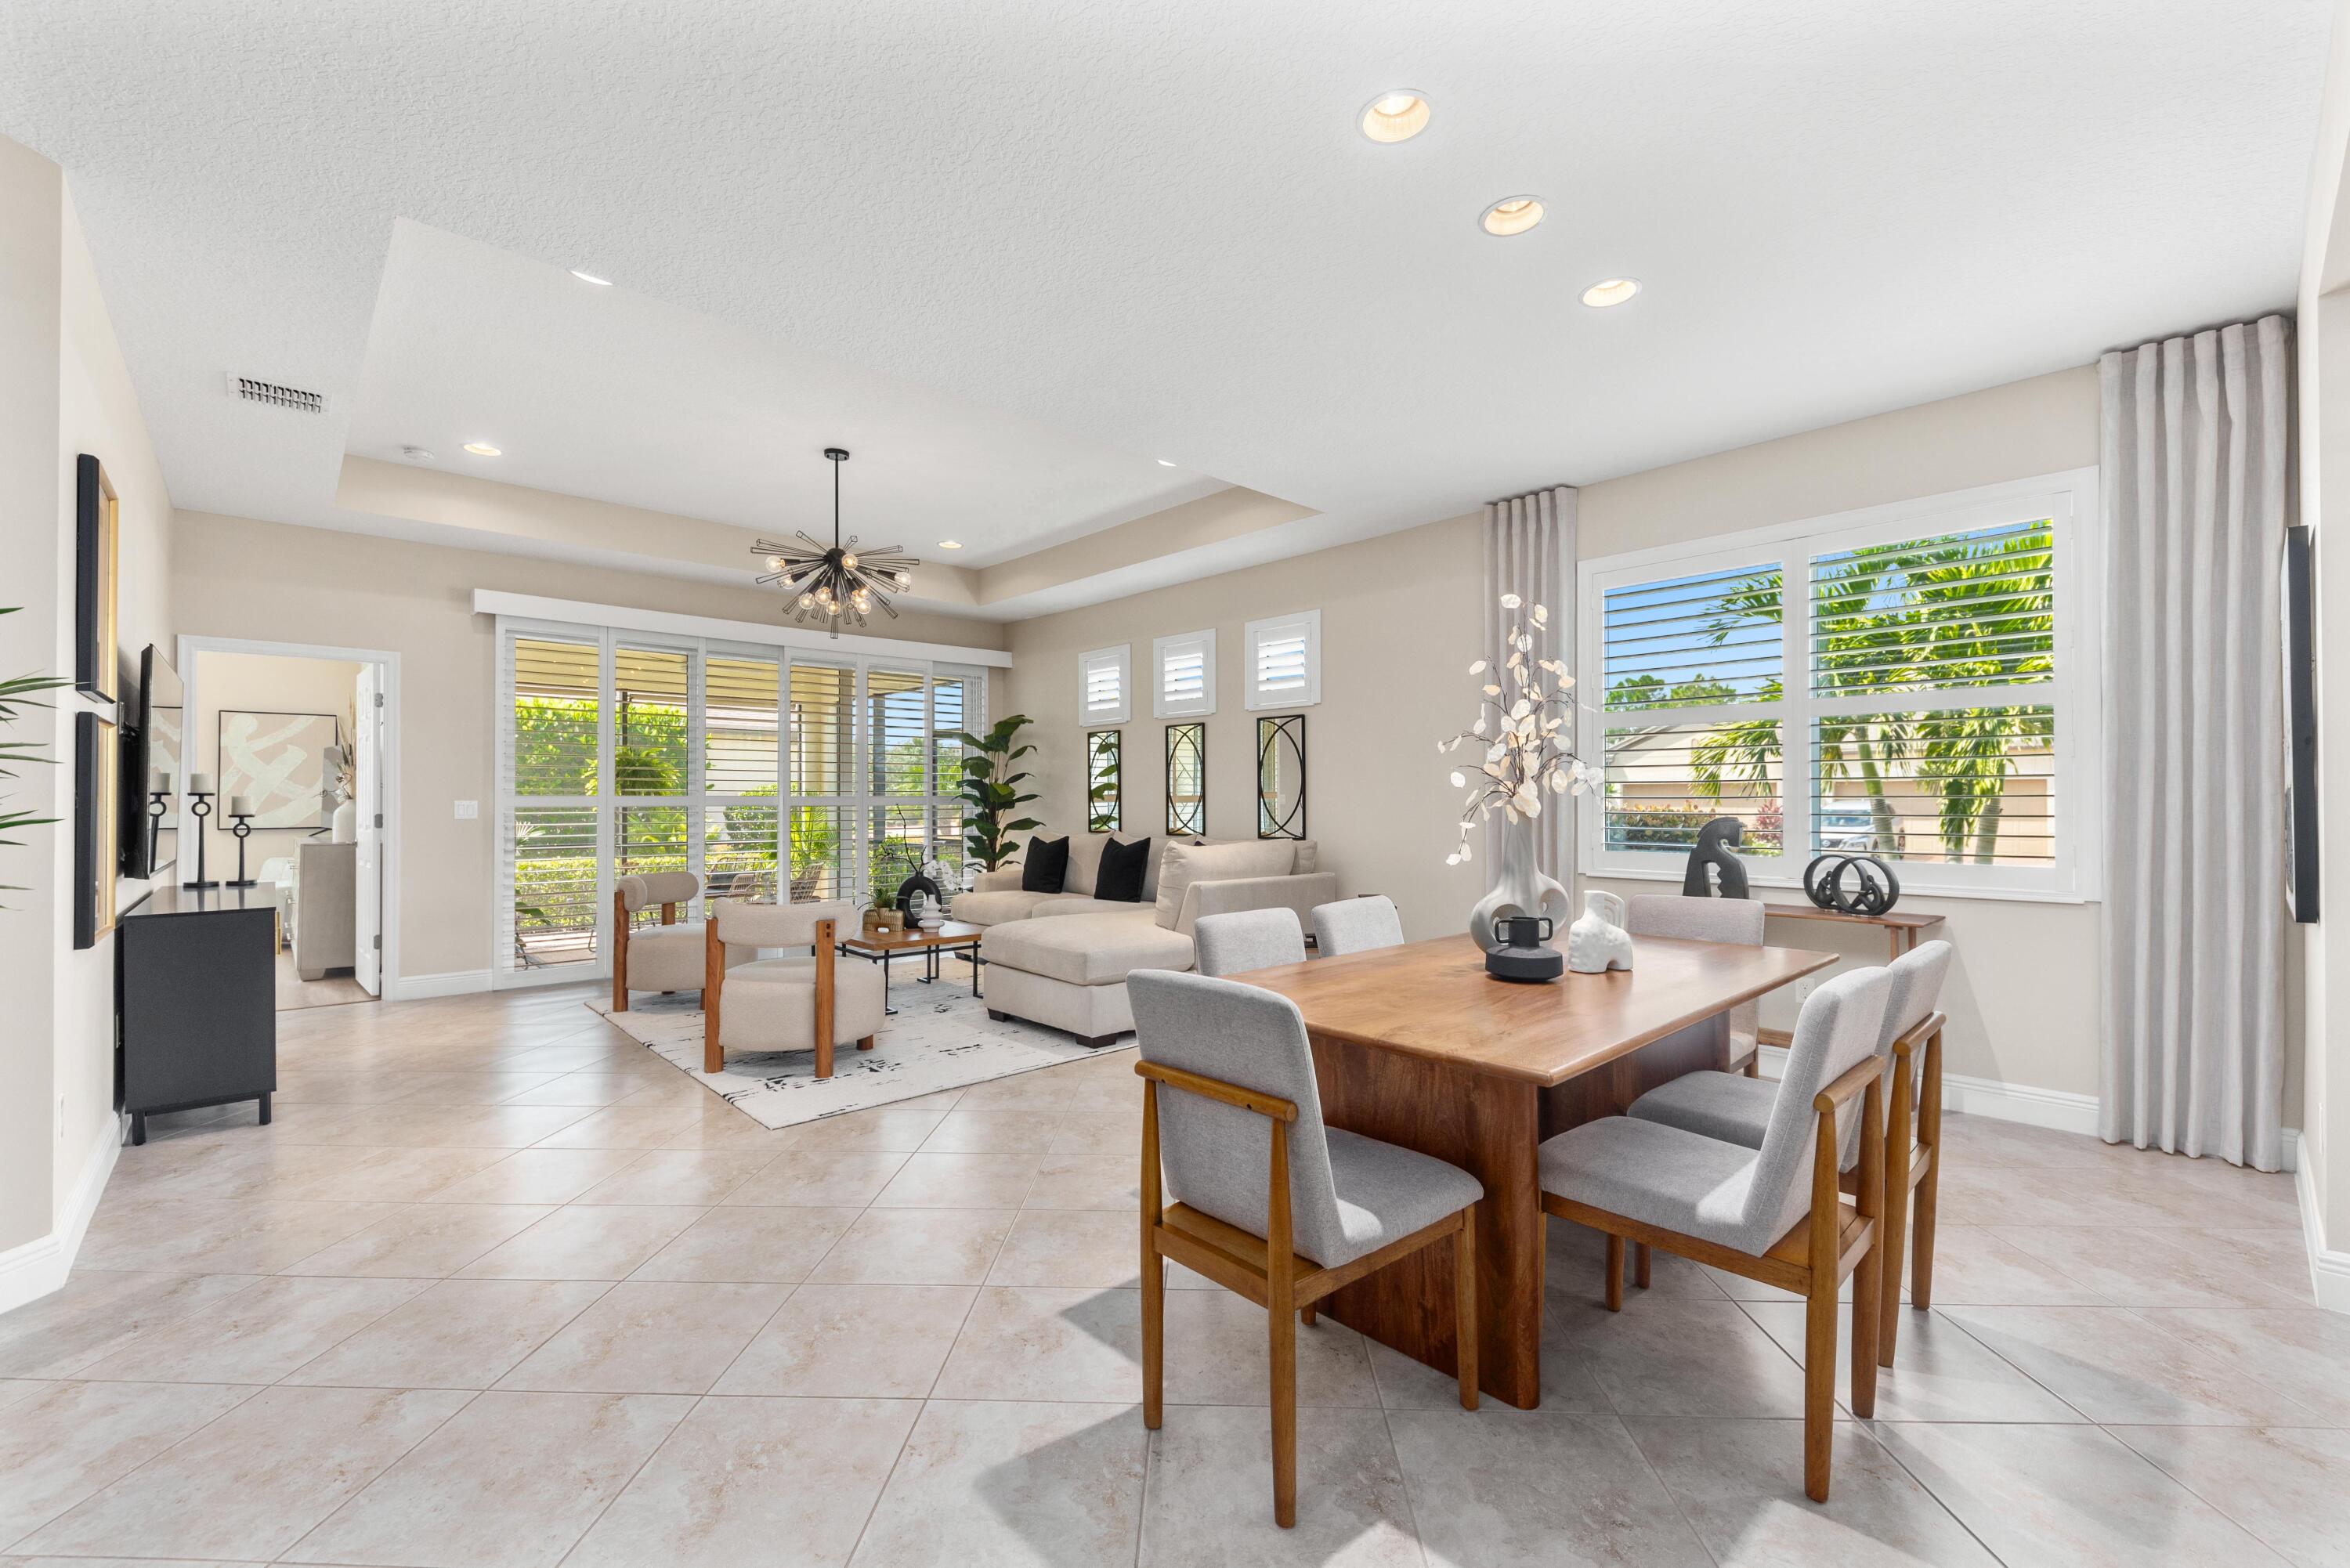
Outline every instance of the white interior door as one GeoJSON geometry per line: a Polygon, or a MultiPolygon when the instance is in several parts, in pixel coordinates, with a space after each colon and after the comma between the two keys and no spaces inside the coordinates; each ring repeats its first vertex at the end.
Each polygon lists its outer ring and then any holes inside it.
{"type": "Polygon", "coordinates": [[[354,977],[368,994],[380,996],[381,887],[383,830],[383,794],[380,779],[384,716],[380,670],[374,664],[361,664],[358,679],[355,711],[354,762],[357,826],[354,977]]]}

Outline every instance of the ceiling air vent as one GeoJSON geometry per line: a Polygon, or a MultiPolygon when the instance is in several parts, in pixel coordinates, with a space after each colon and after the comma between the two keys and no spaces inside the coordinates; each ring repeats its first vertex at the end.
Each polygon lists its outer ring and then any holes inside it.
{"type": "Polygon", "coordinates": [[[328,408],[328,397],[325,393],[299,389],[259,379],[231,374],[226,379],[230,395],[244,401],[306,413],[325,413],[328,408]]]}

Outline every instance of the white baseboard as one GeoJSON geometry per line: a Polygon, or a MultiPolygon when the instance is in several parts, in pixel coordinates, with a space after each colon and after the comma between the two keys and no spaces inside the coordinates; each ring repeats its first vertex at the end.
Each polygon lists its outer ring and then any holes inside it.
{"type": "Polygon", "coordinates": [[[400,977],[388,982],[383,989],[385,1001],[411,1001],[484,992],[492,989],[492,971],[485,969],[400,977]]]}
{"type": "Polygon", "coordinates": [[[68,1199],[58,1230],[0,1254],[0,1314],[50,1294],[64,1285],[123,1146],[123,1124],[118,1115],[112,1137],[102,1137],[87,1159],[68,1199]]]}
{"type": "MultiPolygon", "coordinates": [[[[2098,1133],[2098,1098],[2095,1096],[1944,1073],[1944,1106],[1949,1111],[2094,1137],[2098,1133]]],[[[1774,1076],[1783,1071],[1786,1048],[1766,1044],[1760,1046],[1762,1070],[1774,1076]]],[[[2291,1172],[2298,1167],[2299,1129],[2283,1128],[2282,1168],[2291,1172]]]]}
{"type": "Polygon", "coordinates": [[[2314,1294],[2319,1306],[2338,1312],[2350,1313],[2350,1252],[2330,1250],[2315,1189],[2315,1173],[2303,1161],[2296,1174],[2296,1186],[2314,1294]]]}

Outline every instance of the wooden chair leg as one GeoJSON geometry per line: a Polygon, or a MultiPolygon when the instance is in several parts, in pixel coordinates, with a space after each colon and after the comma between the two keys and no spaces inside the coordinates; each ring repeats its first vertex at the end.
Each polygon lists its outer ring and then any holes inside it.
{"type": "Polygon", "coordinates": [[[1296,1370],[1295,1366],[1296,1307],[1292,1270],[1294,1255],[1286,1123],[1275,1120],[1271,1125],[1267,1249],[1269,1269],[1266,1282],[1272,1461],[1276,1525],[1292,1529],[1295,1522],[1296,1370]]]}
{"type": "Polygon", "coordinates": [[[1930,1308],[1939,1160],[1938,1154],[1915,1188],[1914,1222],[1908,1243],[1911,1259],[1910,1304],[1915,1310],[1925,1311],[1930,1308]]]}
{"type": "Polygon", "coordinates": [[[1909,1246],[1912,1255],[1911,1305],[1920,1312],[1930,1309],[1933,1255],[1940,1167],[1939,1147],[1942,1100],[1941,1032],[1938,1027],[1927,1041],[1918,1127],[1918,1156],[1926,1161],[1925,1173],[1915,1187],[1915,1212],[1909,1246]]]}
{"type": "Polygon", "coordinates": [[[613,907],[614,921],[612,985],[612,1012],[628,1011],[629,912],[624,891],[615,888],[613,907]]]}
{"type": "Polygon", "coordinates": [[[1832,1268],[1814,1271],[1807,1297],[1804,1371],[1804,1484],[1807,1496],[1816,1502],[1827,1502],[1834,1428],[1836,1358],[1836,1322],[1838,1282],[1832,1268]]]}
{"type": "Polygon", "coordinates": [[[1462,1211],[1455,1242],[1456,1344],[1460,1400],[1463,1409],[1475,1410],[1478,1406],[1479,1391],[1478,1315],[1476,1281],[1476,1209],[1473,1204],[1462,1211]]]}
{"type": "Polygon", "coordinates": [[[1319,1317],[1315,1307],[1309,1305],[1300,1309],[1299,1315],[1301,1323],[1307,1326],[1315,1326],[1319,1317]]]}
{"type": "Polygon", "coordinates": [[[816,921],[814,1015],[816,1077],[827,1080],[834,1074],[836,987],[835,922],[827,919],[816,921]]]}
{"type": "Polygon", "coordinates": [[[1610,1233],[1606,1239],[1606,1265],[1605,1304],[1610,1312],[1620,1312],[1622,1308],[1625,1258],[1625,1242],[1622,1237],[1610,1233]]]}
{"type": "Polygon", "coordinates": [[[1651,1249],[1648,1243],[1635,1243],[1633,1250],[1635,1282],[1638,1287],[1645,1290],[1651,1286],[1651,1249]]]}
{"type": "Polygon", "coordinates": [[[869,1034],[858,1040],[856,1048],[860,1051],[869,1051],[875,1048],[876,1035],[869,1034]]]}
{"type": "Polygon", "coordinates": [[[725,971],[725,950],[719,935],[720,923],[715,910],[705,924],[705,972],[703,992],[704,1041],[704,1073],[713,1075],[723,1072],[723,1052],[721,1041],[723,978],[725,971]]]}
{"type": "Polygon", "coordinates": [[[1855,1269],[1853,1289],[1850,1407],[1856,1418],[1872,1418],[1880,1355],[1879,1341],[1883,1303],[1882,1290],[1886,1278],[1881,1231],[1855,1269]]]}
{"type": "Polygon", "coordinates": [[[1156,1084],[1145,1079],[1140,1180],[1143,1389],[1143,1414],[1147,1429],[1159,1429],[1162,1420],[1165,1265],[1157,1250],[1155,1231],[1160,1217],[1160,1173],[1156,1084]]]}
{"type": "Polygon", "coordinates": [[[1759,1046],[1748,1055],[1743,1066],[1743,1075],[1749,1078],[1759,1078],[1759,1046]]]}

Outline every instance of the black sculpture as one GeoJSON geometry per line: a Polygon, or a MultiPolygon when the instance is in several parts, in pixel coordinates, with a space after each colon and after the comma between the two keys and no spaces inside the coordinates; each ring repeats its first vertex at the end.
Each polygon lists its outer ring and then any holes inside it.
{"type": "Polygon", "coordinates": [[[1892,909],[1901,893],[1898,880],[1888,863],[1872,855],[1830,852],[1817,857],[1806,868],[1803,885],[1807,897],[1818,907],[1842,913],[1869,916],[1884,914],[1892,909]],[[1848,891],[1846,885],[1848,873],[1854,885],[1848,891]]]}
{"type": "Polygon", "coordinates": [[[894,902],[895,908],[901,911],[910,911],[912,897],[918,893],[926,896],[930,908],[935,911],[943,902],[943,896],[938,883],[927,875],[918,872],[904,880],[898,888],[894,902]]]}
{"type": "Polygon", "coordinates": [[[1719,873],[1719,898],[1744,899],[1749,897],[1749,880],[1742,860],[1729,847],[1742,845],[1742,826],[1737,817],[1721,816],[1705,823],[1689,856],[1682,891],[1684,897],[1705,898],[1717,896],[1707,872],[1710,866],[1719,873]]]}

